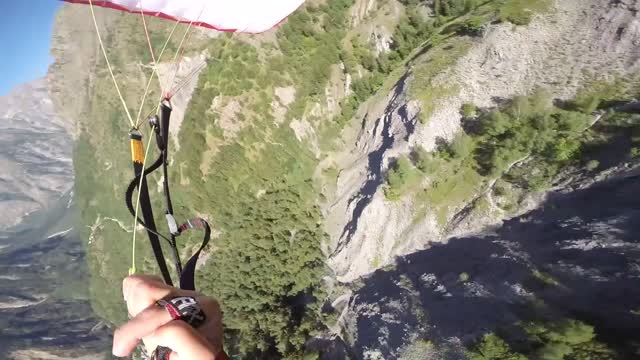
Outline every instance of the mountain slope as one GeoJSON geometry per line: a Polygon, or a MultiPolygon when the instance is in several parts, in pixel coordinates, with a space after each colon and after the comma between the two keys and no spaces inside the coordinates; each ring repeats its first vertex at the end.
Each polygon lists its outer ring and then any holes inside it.
{"type": "Polygon", "coordinates": [[[87,289],[90,275],[86,266],[83,245],[72,226],[75,220],[74,211],[71,207],[71,196],[68,192],[58,200],[51,203],[46,208],[26,218],[19,227],[1,233],[0,242],[0,312],[1,319],[0,342],[0,359],[74,359],[78,357],[85,359],[104,359],[110,346],[111,332],[92,312],[87,289]]]}
{"type": "MultiPolygon", "coordinates": [[[[342,321],[345,325],[344,339],[350,339],[356,354],[368,353],[370,358],[410,358],[412,352],[423,352],[423,359],[462,358],[461,346],[489,331],[496,331],[522,352],[531,354],[536,345],[519,329],[528,321],[554,321],[565,316],[578,318],[597,326],[598,337],[610,344],[627,346],[638,330],[637,289],[633,284],[638,275],[639,246],[637,240],[638,201],[632,196],[638,189],[638,177],[630,175],[568,194],[555,194],[536,210],[508,221],[501,227],[479,235],[452,238],[447,243],[409,255],[399,260],[393,269],[376,272],[364,280],[344,309],[342,321]],[[527,307],[533,301],[538,302],[534,308],[527,307]]],[[[633,358],[639,349],[628,349],[612,358],[633,358]]]]}
{"type": "MultiPolygon", "coordinates": [[[[224,309],[230,352],[248,358],[300,357],[326,351],[312,344],[343,335],[347,353],[356,358],[376,358],[373,343],[361,345],[350,325],[334,321],[341,304],[356,303],[361,278],[384,266],[393,266],[398,257],[528,211],[540,204],[549,190],[568,191],[638,164],[637,116],[623,111],[638,93],[634,83],[638,59],[635,2],[563,1],[416,1],[336,0],[310,1],[275,30],[259,35],[214,35],[204,31],[195,32],[186,63],[207,59],[190,96],[180,96],[180,117],[172,130],[171,182],[178,219],[200,215],[212,221],[217,236],[199,269],[198,288],[219,298],[224,309]]],[[[81,57],[88,65],[89,77],[71,79],[86,85],[87,95],[73,110],[78,130],[74,160],[77,196],[92,275],[92,301],[97,313],[113,322],[124,321],[121,299],[106,291],[117,286],[131,264],[132,221],[120,201],[130,175],[126,121],[102,59],[90,39],[92,30],[85,18],[74,20],[85,9],[66,5],[59,15],[55,48],[61,50],[52,75],[61,100],[69,90],[63,81],[81,57]],[[93,46],[67,51],[75,41],[93,46]]],[[[138,17],[102,9],[98,14],[117,78],[134,115],[152,66],[138,17]]],[[[146,242],[136,243],[138,268],[149,273],[156,270],[146,242]]],[[[171,23],[149,20],[156,49],[170,31],[171,23]]],[[[195,237],[180,238],[181,256],[190,255],[199,240],[195,237]]],[[[382,355],[393,359],[408,341],[390,344],[382,355]]],[[[153,91],[140,114],[153,110],[158,85],[154,81],[153,91]]],[[[157,209],[161,209],[161,188],[150,187],[157,209]]],[[[469,346],[482,333],[475,330],[462,337],[469,346]]],[[[428,326],[428,320],[418,318],[416,328],[428,326]]],[[[169,45],[171,54],[177,50],[175,38],[169,45]]],[[[159,183],[159,176],[151,175],[150,185],[159,183]]],[[[169,61],[158,67],[172,71],[169,61]]],[[[188,29],[179,25],[178,35],[188,29]]]]}
{"type": "Polygon", "coordinates": [[[444,201],[426,201],[413,197],[406,197],[394,203],[388,202],[383,192],[384,175],[396,159],[420,148],[433,152],[445,141],[451,141],[462,128],[461,106],[466,103],[482,108],[490,108],[517,95],[524,95],[539,87],[544,87],[555,100],[571,100],[580,89],[588,88],[595,79],[632,78],[637,74],[639,55],[633,44],[640,36],[634,24],[638,21],[630,3],[607,4],[597,1],[590,2],[558,1],[551,12],[536,18],[527,27],[516,27],[507,23],[487,26],[481,39],[452,38],[408,63],[406,77],[401,78],[389,94],[384,93],[361,113],[362,117],[345,140],[344,150],[331,156],[331,165],[338,174],[335,190],[328,192],[329,200],[325,209],[329,221],[328,230],[336,246],[330,263],[340,278],[349,281],[393,260],[395,255],[408,253],[426,246],[427,242],[445,238],[452,233],[460,234],[495,222],[508,214],[500,213],[482,216],[467,224],[458,219],[455,226],[451,223],[457,212],[461,210],[483,190],[479,185],[484,179],[473,174],[468,175],[473,188],[465,190],[469,185],[462,181],[444,185],[458,188],[457,194],[444,201]],[[423,125],[419,120],[429,108],[428,120],[423,125]],[[416,94],[422,91],[437,94],[426,98],[416,94]],[[429,73],[433,74],[431,78],[420,79],[429,73]],[[416,218],[416,214],[427,215],[416,218]]]}
{"type": "Polygon", "coordinates": [[[0,117],[1,136],[0,161],[3,171],[0,177],[0,210],[5,215],[0,222],[0,230],[17,225],[25,215],[47,207],[68,192],[73,182],[73,177],[71,157],[72,141],[70,134],[73,126],[70,122],[65,120],[56,112],[48,91],[48,79],[43,78],[21,86],[15,89],[8,95],[0,98],[0,107],[4,110],[0,117]]]}

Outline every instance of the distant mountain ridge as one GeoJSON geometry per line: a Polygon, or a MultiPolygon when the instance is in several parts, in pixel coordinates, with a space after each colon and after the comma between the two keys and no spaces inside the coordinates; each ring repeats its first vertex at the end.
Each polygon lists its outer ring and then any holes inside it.
{"type": "Polygon", "coordinates": [[[28,214],[46,207],[73,187],[73,173],[71,157],[72,149],[71,124],[57,114],[49,95],[47,78],[45,77],[16,87],[9,95],[0,98],[0,165],[3,170],[0,176],[0,210],[4,215],[0,221],[0,230],[15,226],[28,214]]]}

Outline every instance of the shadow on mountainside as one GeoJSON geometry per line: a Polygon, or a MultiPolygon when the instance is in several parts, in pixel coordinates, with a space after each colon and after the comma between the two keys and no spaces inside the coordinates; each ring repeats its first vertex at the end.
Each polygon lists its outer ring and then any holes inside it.
{"type": "Polygon", "coordinates": [[[386,359],[398,358],[402,348],[417,338],[428,339],[437,343],[445,343],[454,336],[466,342],[476,339],[482,334],[510,327],[507,338],[515,342],[525,334],[512,325],[533,315],[532,305],[537,303],[536,317],[542,316],[550,320],[568,317],[581,320],[595,326],[600,340],[619,347],[640,334],[640,285],[640,178],[626,177],[567,194],[552,194],[541,208],[506,222],[490,234],[457,238],[399,259],[393,270],[379,270],[366,279],[349,304],[352,330],[356,332],[352,345],[353,352],[361,358],[366,351],[374,349],[386,359]],[[540,308],[540,299],[546,306],[540,308]]]}

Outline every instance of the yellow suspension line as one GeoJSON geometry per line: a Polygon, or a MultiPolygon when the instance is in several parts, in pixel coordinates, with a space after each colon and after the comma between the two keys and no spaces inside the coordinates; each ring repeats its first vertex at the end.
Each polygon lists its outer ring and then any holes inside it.
{"type": "MultiPolygon", "coordinates": [[[[136,128],[141,120],[140,116],[144,106],[144,104],[150,88],[150,86],[154,77],[157,73],[157,67],[169,42],[173,35],[179,23],[177,20],[169,36],[165,42],[157,60],[157,62],[154,58],[154,63],[152,73],[147,83],[145,90],[138,112],[136,119],[136,128]]],[[[160,84],[161,94],[163,91],[162,84],[160,84]]],[[[160,83],[160,79],[158,76],[158,80],[160,83]]]]}
{"type": "Polygon", "coordinates": [[[135,127],[135,124],[128,109],[126,102],[120,90],[113,72],[102,40],[99,29],[96,19],[93,4],[93,0],[89,0],[91,12],[92,17],[96,32],[102,52],[108,68],[110,74],[116,89],[119,97],[128,119],[132,127],[135,127]]]}

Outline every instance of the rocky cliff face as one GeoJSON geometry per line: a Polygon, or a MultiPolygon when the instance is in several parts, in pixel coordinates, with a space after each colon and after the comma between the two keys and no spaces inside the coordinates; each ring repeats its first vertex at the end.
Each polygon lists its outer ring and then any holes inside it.
{"type": "MultiPolygon", "coordinates": [[[[636,312],[640,295],[633,284],[639,275],[640,246],[636,235],[640,232],[638,202],[633,195],[639,190],[638,175],[628,171],[617,179],[568,194],[554,194],[537,209],[505,222],[503,226],[477,235],[451,238],[447,243],[400,258],[393,269],[377,271],[362,281],[362,286],[355,291],[350,301],[341,303],[343,332],[342,336],[360,359],[465,359],[463,344],[491,329],[502,329],[508,338],[516,341],[524,335],[513,326],[523,318],[523,308],[535,298],[553,317],[576,316],[602,328],[602,338],[612,343],[624,343],[640,330],[636,312]],[[430,344],[423,339],[433,340],[430,344]]],[[[630,352],[615,358],[634,358],[630,352]]]]}
{"type": "Polygon", "coordinates": [[[71,131],[73,124],[61,116],[56,111],[49,94],[48,79],[44,78],[18,87],[8,95],[0,99],[0,162],[3,170],[0,176],[0,210],[4,215],[0,221],[0,229],[6,229],[19,223],[25,215],[47,207],[69,191],[73,184],[73,174],[71,157],[72,147],[71,131]]]}
{"type": "MultiPolygon", "coordinates": [[[[415,80],[414,72],[430,57],[428,52],[408,64],[408,69],[387,95],[383,94],[370,103],[357,123],[344,134],[344,151],[330,156],[340,170],[336,186],[325,206],[327,225],[333,244],[329,262],[340,280],[351,281],[384,265],[393,263],[395,257],[424,248],[431,242],[439,242],[451,235],[473,231],[497,222],[508,215],[502,212],[489,212],[468,222],[456,215],[480,194],[473,195],[445,210],[448,224],[438,223],[434,207],[418,220],[414,216],[418,210],[413,197],[407,197],[395,202],[386,201],[383,191],[384,175],[392,162],[400,155],[407,155],[418,146],[432,151],[443,141],[450,141],[461,128],[461,105],[470,102],[481,107],[491,107],[518,94],[526,94],[538,87],[545,87],[557,99],[571,99],[589,80],[634,76],[640,67],[640,53],[635,44],[640,43],[640,32],[636,1],[605,2],[564,0],[555,2],[551,13],[536,17],[530,25],[517,27],[509,23],[488,25],[481,39],[474,39],[466,53],[434,78],[432,84],[437,91],[452,87],[457,90],[438,99],[424,124],[418,121],[421,106],[408,94],[415,80]],[[456,226],[451,225],[456,217],[456,226]]],[[[539,201],[539,196],[528,204],[529,209],[539,201]]]]}

